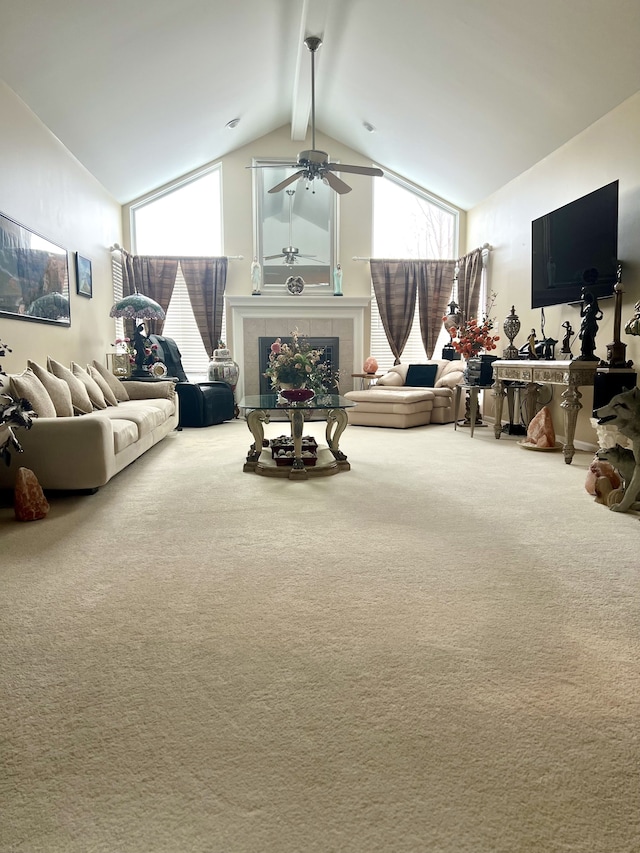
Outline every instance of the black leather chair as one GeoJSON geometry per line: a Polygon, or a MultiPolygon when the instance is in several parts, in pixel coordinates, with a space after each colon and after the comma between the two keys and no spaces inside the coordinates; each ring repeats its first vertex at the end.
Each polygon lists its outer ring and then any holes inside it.
{"type": "Polygon", "coordinates": [[[163,336],[149,335],[151,342],[158,347],[157,354],[160,359],[167,366],[168,377],[176,380],[176,390],[179,400],[180,414],[179,427],[201,427],[219,424],[235,417],[235,403],[233,391],[227,383],[218,381],[194,383],[189,381],[183,369],[180,352],[174,340],[163,336]]]}

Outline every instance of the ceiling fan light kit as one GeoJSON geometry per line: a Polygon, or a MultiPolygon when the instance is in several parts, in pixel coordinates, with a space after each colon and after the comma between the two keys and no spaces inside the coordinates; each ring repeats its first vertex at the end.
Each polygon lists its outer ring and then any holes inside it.
{"type": "Polygon", "coordinates": [[[270,189],[269,193],[278,193],[297,180],[306,180],[308,190],[314,180],[319,179],[325,182],[336,192],[340,194],[345,194],[351,191],[351,187],[335,174],[336,171],[378,177],[383,176],[383,172],[380,168],[343,164],[331,162],[327,152],[316,149],[315,135],[315,54],[322,43],[320,37],[310,36],[303,41],[311,54],[311,114],[312,148],[300,152],[295,163],[287,164],[288,168],[297,168],[298,170],[270,189]]]}

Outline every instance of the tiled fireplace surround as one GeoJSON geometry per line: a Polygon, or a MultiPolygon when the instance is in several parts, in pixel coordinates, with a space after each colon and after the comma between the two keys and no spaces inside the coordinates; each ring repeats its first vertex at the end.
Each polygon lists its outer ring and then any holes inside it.
{"type": "Polygon", "coordinates": [[[296,327],[303,335],[317,337],[339,337],[339,352],[341,377],[340,388],[342,393],[354,387],[351,374],[361,372],[363,359],[365,319],[370,309],[370,299],[366,297],[336,297],[328,294],[316,295],[303,293],[297,296],[287,295],[227,296],[227,307],[232,333],[231,345],[234,358],[240,368],[240,376],[236,393],[238,399],[245,395],[259,394],[259,364],[258,343],[259,337],[288,337],[296,327]]]}

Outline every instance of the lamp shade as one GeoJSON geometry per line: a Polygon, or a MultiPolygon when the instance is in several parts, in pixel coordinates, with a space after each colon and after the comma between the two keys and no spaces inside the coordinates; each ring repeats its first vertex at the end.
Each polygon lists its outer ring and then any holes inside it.
{"type": "Polygon", "coordinates": [[[165,320],[165,312],[159,304],[150,298],[140,293],[135,293],[125,297],[114,304],[110,311],[110,317],[119,317],[131,319],[152,319],[165,320]]]}
{"type": "Polygon", "coordinates": [[[29,316],[55,320],[70,317],[69,300],[59,292],[51,292],[35,299],[29,306],[25,313],[29,316]]]}

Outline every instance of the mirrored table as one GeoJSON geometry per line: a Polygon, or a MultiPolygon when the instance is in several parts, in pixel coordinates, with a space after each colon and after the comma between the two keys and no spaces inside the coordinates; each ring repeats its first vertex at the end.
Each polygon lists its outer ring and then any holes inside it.
{"type": "Polygon", "coordinates": [[[319,395],[307,402],[288,402],[276,394],[245,396],[238,404],[241,412],[245,414],[248,427],[254,439],[242,471],[255,473],[265,476],[305,479],[318,476],[326,476],[350,470],[350,465],[345,454],[339,449],[339,440],[348,423],[346,409],[355,406],[354,402],[338,395],[319,395]],[[291,425],[291,443],[287,446],[280,439],[277,445],[272,441],[265,441],[263,424],[270,424],[270,412],[283,412],[291,425]],[[327,446],[304,444],[303,437],[305,417],[318,412],[326,422],[325,434],[327,446]]]}

